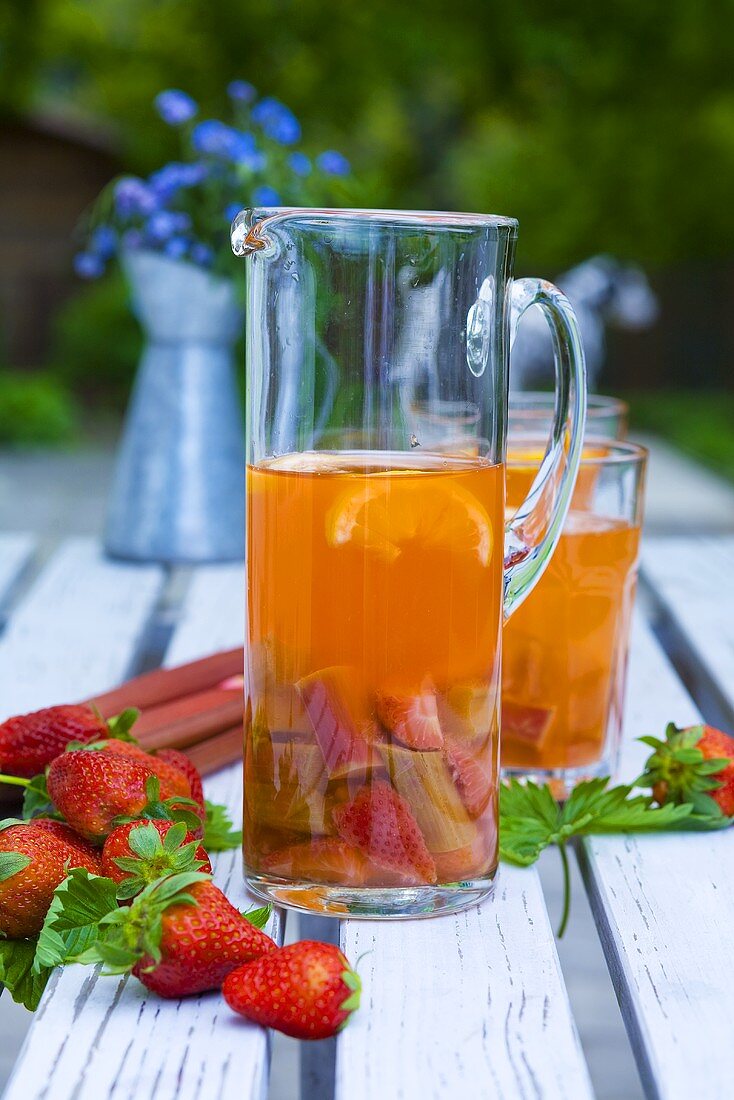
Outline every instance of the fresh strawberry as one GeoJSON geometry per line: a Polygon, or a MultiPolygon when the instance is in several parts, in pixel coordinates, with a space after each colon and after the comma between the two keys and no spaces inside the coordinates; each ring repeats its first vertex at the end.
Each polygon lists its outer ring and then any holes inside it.
{"type": "Polygon", "coordinates": [[[115,912],[94,948],[95,957],[105,963],[109,973],[133,973],[148,989],[166,998],[175,998],[220,988],[226,976],[234,969],[276,949],[274,942],[237,910],[207,876],[200,873],[186,873],[161,879],[147,887],[127,908],[115,912]]]}
{"type": "Polygon", "coordinates": [[[87,866],[66,842],[34,824],[13,824],[0,830],[0,935],[12,939],[26,938],[39,934],[56,888],[66,877],[68,867],[87,866]]]}
{"type": "Polygon", "coordinates": [[[405,885],[431,884],[436,882],[435,862],[427,848],[424,838],[406,800],[400,796],[387,781],[376,779],[369,785],[361,788],[353,800],[334,809],[333,820],[341,837],[364,852],[374,864],[388,872],[397,872],[406,878],[405,885]]]}
{"type": "Polygon", "coordinates": [[[664,741],[650,736],[639,739],[654,749],[646,763],[645,772],[637,781],[638,786],[651,787],[657,803],[692,803],[696,812],[709,813],[716,807],[726,816],[734,816],[734,737],[708,725],[701,725],[680,729],[672,723],[667,726],[664,741]]]}
{"type": "Polygon", "coordinates": [[[22,777],[30,778],[39,773],[73,741],[86,743],[108,736],[108,726],[98,713],[86,705],[52,706],[29,714],[12,717],[0,725],[0,772],[22,777]]]}
{"type": "Polygon", "coordinates": [[[49,818],[37,817],[32,819],[32,824],[52,835],[64,845],[74,861],[70,866],[78,866],[86,868],[90,873],[97,875],[103,874],[100,855],[99,851],[79,835],[67,824],[49,818]]]}
{"type": "Polygon", "coordinates": [[[444,739],[438,713],[436,694],[432,686],[428,684],[417,694],[397,694],[390,692],[379,693],[376,699],[377,716],[382,724],[400,742],[410,748],[421,751],[437,750],[442,748],[444,739]]]}
{"type": "Polygon", "coordinates": [[[122,900],[132,898],[157,879],[179,873],[198,870],[210,875],[212,869],[208,855],[184,824],[163,820],[129,822],[115,827],[104,842],[101,860],[101,874],[125,886],[117,895],[122,900]]]}
{"type": "Polygon", "coordinates": [[[332,1036],[344,1026],[353,1012],[359,1007],[361,986],[359,977],[340,950],[334,945],[311,941],[302,941],[273,951],[233,971],[224,982],[223,993],[228,1005],[236,1012],[250,1020],[293,1037],[308,1040],[324,1039],[332,1036]]]}
{"type": "Polygon", "coordinates": [[[189,779],[180,766],[167,761],[159,756],[147,752],[135,744],[126,741],[110,740],[98,746],[100,751],[121,756],[126,756],[139,761],[149,768],[162,784],[170,793],[169,797],[175,794],[188,798],[192,797],[189,779]]]}
{"type": "Polygon", "coordinates": [[[444,755],[453,779],[463,802],[472,817],[478,817],[484,812],[492,796],[494,789],[490,751],[486,746],[481,754],[471,751],[459,739],[446,739],[444,755]]]}
{"type": "Polygon", "coordinates": [[[154,754],[155,758],[175,767],[185,775],[189,782],[190,796],[201,807],[203,818],[206,813],[202,776],[193,761],[184,753],[175,749],[160,749],[154,754]]]}
{"type": "Polygon", "coordinates": [[[176,808],[186,805],[190,789],[188,781],[179,770],[160,762],[154,768],[148,761],[147,754],[134,755],[111,748],[119,742],[110,742],[109,751],[84,749],[64,752],[51,763],[48,773],[48,791],[54,804],[72,828],[88,840],[98,843],[107,837],[119,820],[147,816],[172,816],[176,808]],[[159,774],[163,768],[170,769],[171,776],[159,774]]]}

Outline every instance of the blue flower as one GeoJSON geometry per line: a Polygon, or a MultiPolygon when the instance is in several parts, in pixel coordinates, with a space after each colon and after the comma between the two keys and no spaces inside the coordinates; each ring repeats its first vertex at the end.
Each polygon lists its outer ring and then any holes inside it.
{"type": "Polygon", "coordinates": [[[189,121],[197,114],[198,107],[195,101],[185,92],[175,89],[169,89],[158,94],[154,101],[155,108],[163,121],[172,126],[177,126],[189,121]]]}
{"type": "Polygon", "coordinates": [[[265,97],[256,104],[252,111],[252,118],[255,123],[260,126],[266,135],[279,143],[284,145],[293,144],[301,138],[301,126],[293,113],[283,104],[273,97],[265,97]]]}
{"type": "Polygon", "coordinates": [[[301,152],[294,152],[289,156],[288,161],[291,168],[296,175],[303,177],[309,176],[312,170],[312,165],[308,156],[301,152]]]}
{"type": "Polygon", "coordinates": [[[200,163],[189,163],[171,162],[151,174],[148,181],[149,186],[161,202],[165,203],[181,189],[196,186],[206,178],[206,166],[200,163]]]}
{"type": "Polygon", "coordinates": [[[227,221],[231,222],[238,215],[242,208],[240,203],[235,202],[229,204],[225,209],[224,214],[227,221]]]}
{"type": "Polygon", "coordinates": [[[117,182],[114,193],[117,214],[122,218],[138,215],[146,216],[154,211],[159,203],[156,196],[146,183],[136,177],[124,177],[117,182]]]}
{"type": "Polygon", "coordinates": [[[255,98],[257,93],[256,90],[252,84],[243,80],[234,80],[227,86],[227,92],[230,98],[234,101],[247,104],[252,102],[255,98]]]}
{"type": "Polygon", "coordinates": [[[236,129],[218,120],[211,119],[201,122],[193,129],[191,141],[194,147],[199,153],[222,157],[237,162],[252,155],[256,149],[256,143],[253,135],[236,129]]]}
{"type": "Polygon", "coordinates": [[[130,229],[123,234],[121,240],[124,248],[134,250],[142,247],[144,243],[144,235],[140,230],[134,229],[130,229]]]}
{"type": "Polygon", "coordinates": [[[184,232],[190,228],[191,220],[188,214],[181,212],[174,212],[162,210],[153,213],[146,223],[146,233],[151,240],[160,243],[164,241],[178,233],[184,232]]]}
{"type": "Polygon", "coordinates": [[[94,279],[99,277],[104,273],[105,267],[104,262],[100,256],[87,252],[83,252],[76,255],[73,262],[75,271],[81,278],[88,279],[94,279]]]}
{"type": "Polygon", "coordinates": [[[197,242],[192,245],[190,252],[190,259],[195,263],[204,267],[210,267],[214,259],[214,252],[210,247],[200,242],[197,242]]]}
{"type": "Polygon", "coordinates": [[[267,164],[267,157],[261,152],[256,150],[251,153],[236,158],[236,164],[241,167],[248,169],[253,173],[263,171],[267,164]]]}
{"type": "Polygon", "coordinates": [[[281,196],[271,187],[266,185],[262,185],[255,188],[252,193],[252,202],[254,206],[266,207],[279,206],[281,203],[281,196]]]}
{"type": "Polygon", "coordinates": [[[351,168],[349,161],[339,152],[332,150],[327,150],[320,155],[317,159],[317,165],[323,172],[329,175],[340,176],[344,176],[349,175],[351,168]]]}
{"type": "Polygon", "coordinates": [[[166,255],[173,259],[180,259],[185,256],[189,248],[189,242],[185,237],[176,236],[170,238],[165,244],[163,250],[166,255]]]}
{"type": "Polygon", "coordinates": [[[115,254],[117,247],[117,235],[115,231],[111,226],[105,225],[100,225],[92,232],[89,242],[89,250],[103,260],[107,260],[115,254]]]}

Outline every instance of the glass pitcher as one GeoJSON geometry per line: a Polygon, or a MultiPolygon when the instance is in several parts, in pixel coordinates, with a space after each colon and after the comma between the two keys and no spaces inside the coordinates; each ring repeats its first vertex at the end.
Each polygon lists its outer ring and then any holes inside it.
{"type": "Polygon", "coordinates": [[[503,622],[541,575],[558,539],[576,478],[585,419],[585,366],[576,320],[566,298],[547,281],[511,278],[518,223],[513,218],[452,213],[268,208],[242,211],[232,225],[233,250],[247,259],[247,597],[244,854],[246,880],[255,893],[278,904],[340,916],[414,917],[463,908],[490,894],[497,869],[501,641],[503,622]],[[540,305],[553,333],[557,385],[555,415],[546,455],[525,502],[506,523],[504,470],[510,336],[529,305],[540,305]]]}

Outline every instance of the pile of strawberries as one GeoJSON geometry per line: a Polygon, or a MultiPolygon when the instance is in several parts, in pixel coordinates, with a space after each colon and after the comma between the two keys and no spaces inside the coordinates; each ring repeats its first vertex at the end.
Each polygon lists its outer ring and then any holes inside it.
{"type": "Polygon", "coordinates": [[[280,949],[262,929],[271,914],[268,907],[242,915],[213,882],[208,851],[238,846],[241,836],[232,830],[223,807],[205,803],[201,777],[193,763],[178,750],[143,751],[129,733],[138,712],[128,711],[107,722],[87,705],[53,707],[0,724],[0,781],[25,787],[24,818],[0,821],[0,978],[16,999],[35,1009],[50,972],[67,962],[103,963],[108,974],[133,973],[150,991],[169,999],[221,988],[230,1007],[248,1018],[300,1038],[325,1038],[344,1025],[359,1003],[360,980],[336,946],[306,941],[280,949]]]}

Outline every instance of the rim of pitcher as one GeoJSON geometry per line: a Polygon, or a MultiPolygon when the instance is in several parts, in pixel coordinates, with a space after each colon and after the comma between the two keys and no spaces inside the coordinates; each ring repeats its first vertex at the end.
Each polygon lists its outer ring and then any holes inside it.
{"type": "Polygon", "coordinates": [[[233,220],[231,230],[245,222],[250,229],[259,224],[263,226],[288,216],[297,216],[304,220],[312,219],[381,221],[396,224],[423,224],[427,222],[438,227],[471,228],[488,227],[507,230],[513,235],[517,233],[518,219],[502,215],[452,211],[406,210],[384,208],[341,208],[284,206],[280,207],[243,207],[233,220]]]}

